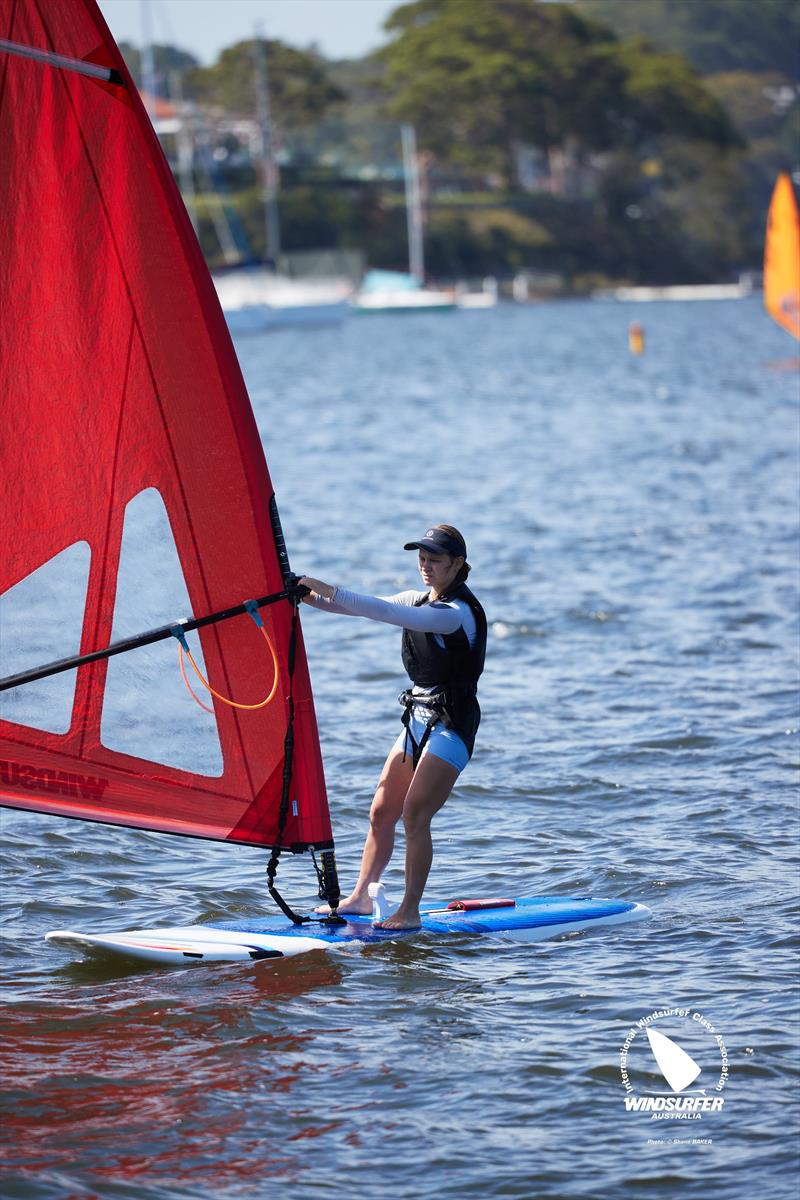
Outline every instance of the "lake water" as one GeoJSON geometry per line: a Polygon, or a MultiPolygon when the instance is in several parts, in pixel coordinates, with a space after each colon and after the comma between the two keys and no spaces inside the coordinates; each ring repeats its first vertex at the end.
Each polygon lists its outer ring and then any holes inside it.
{"type": "MultiPolygon", "coordinates": [[[[770,1200],[796,1195],[798,812],[798,378],[785,361],[796,348],[753,301],[709,304],[553,303],[483,312],[363,318],[341,328],[243,338],[238,349],[262,432],[294,570],[382,595],[415,584],[415,560],[401,546],[435,521],[456,524],[467,537],[474,587],[490,615],[490,642],[476,755],[434,826],[436,856],[427,895],[613,895],[651,906],[652,922],[531,945],[423,937],[364,950],[255,964],[150,971],[79,963],[42,942],[48,928],[128,928],[265,910],[264,855],[259,851],[6,812],[3,859],[5,956],[4,1197],[284,1198],[619,1198],[770,1200]],[[698,1119],[659,1119],[625,1109],[619,1053],[627,1038],[635,1094],[667,1090],[636,1022],[668,1007],[687,1011],[655,1022],[704,1068],[698,1084],[725,1106],[698,1119]],[[646,323],[646,355],[628,355],[627,323],[646,323]],[[720,1093],[722,1050],[730,1075],[720,1093]]],[[[343,884],[353,881],[376,774],[398,728],[399,634],[389,627],[303,610],[343,884]]],[[[302,857],[280,868],[285,893],[302,905],[313,898],[311,869],[302,857]]],[[[385,879],[396,895],[402,880],[400,855],[385,879]]]]}

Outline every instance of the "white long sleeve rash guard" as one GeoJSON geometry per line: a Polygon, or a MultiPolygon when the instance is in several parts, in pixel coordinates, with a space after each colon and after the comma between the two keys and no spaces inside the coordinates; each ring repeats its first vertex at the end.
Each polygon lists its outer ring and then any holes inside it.
{"type": "Polygon", "coordinates": [[[440,645],[444,645],[443,636],[463,628],[471,647],[476,643],[477,633],[475,618],[468,604],[462,600],[435,601],[423,604],[418,603],[429,593],[410,589],[386,598],[356,593],[336,586],[333,599],[327,600],[314,594],[306,601],[319,609],[344,615],[359,616],[419,632],[435,634],[440,645]]]}

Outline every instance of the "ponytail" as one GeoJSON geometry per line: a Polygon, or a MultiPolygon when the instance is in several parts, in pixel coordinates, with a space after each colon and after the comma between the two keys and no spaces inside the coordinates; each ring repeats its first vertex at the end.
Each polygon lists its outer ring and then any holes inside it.
{"type": "Polygon", "coordinates": [[[465,561],[459,571],[452,583],[451,587],[457,587],[466,582],[471,569],[470,565],[465,559],[465,561]]]}

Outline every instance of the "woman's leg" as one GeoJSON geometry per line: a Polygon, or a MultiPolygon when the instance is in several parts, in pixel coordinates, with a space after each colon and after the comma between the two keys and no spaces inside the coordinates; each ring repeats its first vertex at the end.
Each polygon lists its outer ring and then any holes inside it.
{"type": "MultiPolygon", "coordinates": [[[[379,880],[390,860],[394,846],[395,826],[403,814],[404,804],[413,776],[411,755],[404,756],[402,749],[393,748],[386,760],[370,810],[370,823],[363,851],[359,876],[352,893],[340,902],[339,912],[368,915],[372,912],[372,901],[368,894],[368,885],[379,880]]],[[[327,905],[316,911],[325,912],[330,911],[327,905]]]]}
{"type": "Polygon", "coordinates": [[[420,927],[419,906],[432,863],[431,821],[448,798],[459,773],[458,769],[443,759],[426,752],[421,758],[406,794],[403,815],[406,839],[405,893],[400,905],[392,916],[378,924],[381,929],[404,929],[420,927]]]}

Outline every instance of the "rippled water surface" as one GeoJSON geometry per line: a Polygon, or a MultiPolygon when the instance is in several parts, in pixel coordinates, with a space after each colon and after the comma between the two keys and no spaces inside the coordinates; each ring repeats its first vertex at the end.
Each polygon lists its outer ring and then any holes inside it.
{"type": "MultiPolygon", "coordinates": [[[[652,922],[526,946],[465,938],[413,940],[273,963],[147,970],[78,962],[42,942],[48,928],[121,928],[263,912],[265,855],[257,851],[15,813],[4,814],[5,1027],[3,1197],[334,1197],[378,1198],[709,1197],[730,1200],[794,1197],[797,1180],[797,790],[798,373],[785,362],[794,347],[753,302],[640,306],[570,303],[424,316],[363,318],[337,330],[287,331],[241,340],[238,347],[267,452],[294,569],[381,594],[414,585],[414,562],[401,545],[436,520],[454,523],[467,535],[475,588],[490,615],[490,645],[477,754],[434,826],[436,854],[428,895],[612,895],[640,900],[653,908],[652,922]],[[657,1025],[693,1055],[712,1097],[721,1065],[719,1045],[691,1014],[702,1014],[724,1041],[730,1068],[722,1110],[695,1120],[658,1120],[625,1110],[619,1051],[635,1022],[664,1007],[689,1011],[657,1025]],[[646,322],[647,354],[629,357],[625,330],[632,317],[646,322]]],[[[376,775],[397,728],[400,667],[396,629],[303,611],[343,882],[353,879],[376,775]]],[[[638,1092],[667,1090],[640,1032],[628,1063],[638,1092]]],[[[312,900],[311,870],[301,858],[281,867],[285,890],[300,904],[312,900]]],[[[390,893],[401,886],[400,860],[386,878],[390,893]]]]}

